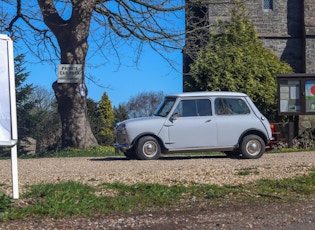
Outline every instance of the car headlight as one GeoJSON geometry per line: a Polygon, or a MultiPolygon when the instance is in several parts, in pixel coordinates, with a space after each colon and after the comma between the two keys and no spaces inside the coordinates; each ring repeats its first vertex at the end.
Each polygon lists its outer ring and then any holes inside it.
{"type": "Polygon", "coordinates": [[[128,136],[126,127],[125,123],[121,123],[117,125],[115,129],[116,139],[116,141],[120,143],[124,143],[128,142],[128,136]]]}
{"type": "Polygon", "coordinates": [[[116,130],[122,134],[124,134],[125,136],[126,132],[126,127],[125,123],[121,123],[116,126],[116,130]]]}

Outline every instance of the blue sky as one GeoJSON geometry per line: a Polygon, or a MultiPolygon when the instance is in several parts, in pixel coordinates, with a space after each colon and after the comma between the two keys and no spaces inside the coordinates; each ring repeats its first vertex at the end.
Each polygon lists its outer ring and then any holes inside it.
{"type": "MultiPolygon", "coordinates": [[[[109,34],[103,34],[97,24],[92,24],[89,42],[89,50],[85,72],[86,76],[92,75],[93,81],[85,78],[88,89],[88,93],[87,97],[92,99],[98,103],[105,91],[109,97],[113,106],[117,106],[121,103],[127,102],[132,97],[144,92],[155,92],[162,91],[167,94],[182,92],[182,54],[180,49],[172,53],[162,53],[167,58],[175,62],[175,69],[170,66],[169,63],[147,45],[144,44],[140,46],[142,50],[140,59],[137,66],[133,63],[137,56],[137,52],[134,48],[136,43],[131,41],[115,40],[111,40],[104,45],[99,47],[98,44],[93,44],[93,40],[102,43],[102,37],[109,34]],[[115,44],[119,50],[119,61],[115,55],[115,49],[111,46],[111,42],[115,42],[115,44]],[[123,63],[117,66],[117,62],[123,63]]],[[[39,86],[52,91],[51,85],[57,78],[58,60],[54,63],[40,63],[22,43],[16,44],[15,55],[22,53],[26,55],[25,61],[27,62],[25,66],[30,75],[27,79],[26,83],[31,83],[35,86],[39,86]]],[[[184,31],[184,13],[182,10],[175,15],[169,14],[167,27],[176,30],[184,31]]],[[[30,0],[29,4],[35,4],[37,9],[37,5],[30,0]]],[[[33,52],[38,51],[35,46],[33,52]]],[[[63,12],[66,16],[68,12],[63,12]]]]}
{"type": "MultiPolygon", "coordinates": [[[[182,92],[182,54],[180,50],[170,53],[166,53],[165,55],[175,62],[176,69],[172,68],[167,61],[154,51],[148,47],[144,48],[144,49],[138,65],[136,67],[132,62],[132,58],[126,61],[125,65],[118,66],[114,63],[109,63],[92,69],[87,67],[87,73],[93,75],[93,81],[86,79],[88,90],[88,98],[90,98],[97,102],[100,100],[104,92],[106,92],[113,106],[117,106],[121,103],[127,102],[130,98],[142,92],[155,92],[162,91],[166,94],[169,94],[182,92]]],[[[31,83],[35,86],[39,86],[52,91],[51,86],[53,82],[57,79],[57,71],[54,66],[50,64],[32,63],[26,63],[26,71],[30,71],[30,75],[27,79],[26,83],[31,83]]],[[[34,58],[27,54],[26,55],[26,59],[34,58]]]]}

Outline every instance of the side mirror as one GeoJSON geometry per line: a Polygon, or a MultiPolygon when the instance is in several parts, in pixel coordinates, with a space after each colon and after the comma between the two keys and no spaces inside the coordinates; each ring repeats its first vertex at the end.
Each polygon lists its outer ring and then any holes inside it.
{"type": "Polygon", "coordinates": [[[179,117],[181,116],[177,113],[175,113],[171,116],[172,120],[175,120],[179,117]]]}

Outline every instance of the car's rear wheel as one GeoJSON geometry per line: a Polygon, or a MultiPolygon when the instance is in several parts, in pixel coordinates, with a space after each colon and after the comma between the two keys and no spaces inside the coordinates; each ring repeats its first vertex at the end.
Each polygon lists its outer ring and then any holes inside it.
{"type": "Polygon", "coordinates": [[[264,154],[265,150],[265,143],[262,139],[262,138],[256,135],[248,135],[243,138],[241,145],[241,151],[243,158],[252,159],[257,159],[261,157],[264,154]]]}
{"type": "Polygon", "coordinates": [[[145,136],[141,138],[138,141],[136,148],[136,154],[138,158],[138,159],[145,160],[154,160],[159,158],[161,153],[161,149],[159,144],[157,140],[154,137],[150,136],[145,136]]]}

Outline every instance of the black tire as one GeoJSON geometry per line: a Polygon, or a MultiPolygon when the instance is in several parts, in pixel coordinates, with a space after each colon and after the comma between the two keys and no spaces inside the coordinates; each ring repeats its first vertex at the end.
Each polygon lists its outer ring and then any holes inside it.
{"type": "Polygon", "coordinates": [[[154,137],[150,136],[144,136],[138,140],[136,148],[136,154],[138,159],[143,160],[155,160],[159,158],[161,153],[161,149],[159,144],[157,140],[154,137]]]}
{"type": "Polygon", "coordinates": [[[265,143],[262,139],[262,138],[256,135],[248,135],[243,138],[241,145],[241,151],[243,158],[250,159],[257,159],[261,157],[264,154],[265,150],[265,143]]]}
{"type": "Polygon", "coordinates": [[[135,154],[134,148],[132,148],[130,149],[125,152],[123,152],[127,159],[132,159],[130,160],[134,159],[137,159],[136,152],[135,154]]]}

